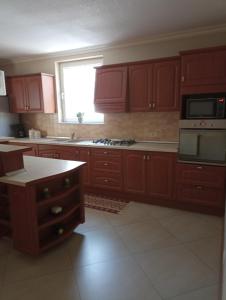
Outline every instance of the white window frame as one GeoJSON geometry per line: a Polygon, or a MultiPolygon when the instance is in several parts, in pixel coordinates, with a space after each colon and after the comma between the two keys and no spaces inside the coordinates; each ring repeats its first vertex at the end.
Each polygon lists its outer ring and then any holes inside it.
{"type": "Polygon", "coordinates": [[[68,121],[65,119],[64,106],[64,96],[63,77],[63,73],[62,75],[63,67],[66,63],[68,66],[78,64],[76,65],[82,64],[98,63],[96,64],[100,66],[103,64],[103,56],[96,56],[94,57],[88,57],[70,60],[59,61],[55,63],[56,77],[57,97],[58,117],[58,122],[60,123],[67,124],[94,124],[92,125],[99,124],[104,124],[104,114],[103,117],[103,121],[94,121],[96,120],[88,121],[84,121],[81,123],[79,123],[77,119],[75,118],[72,122],[72,120],[68,121]]]}

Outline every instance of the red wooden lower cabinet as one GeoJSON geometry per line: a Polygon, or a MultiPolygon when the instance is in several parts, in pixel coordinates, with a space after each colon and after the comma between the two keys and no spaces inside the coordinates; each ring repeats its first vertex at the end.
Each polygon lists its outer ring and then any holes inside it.
{"type": "Polygon", "coordinates": [[[83,176],[84,184],[86,185],[90,185],[91,180],[90,176],[90,172],[91,156],[91,152],[90,148],[86,148],[88,147],[84,148],[79,148],[79,161],[82,161],[87,163],[85,167],[84,165],[83,172],[83,176]]]}
{"type": "Polygon", "coordinates": [[[124,191],[134,193],[141,194],[145,193],[146,187],[145,180],[146,182],[146,156],[145,152],[139,151],[125,151],[124,154],[124,191]]]}
{"type": "MultiPolygon", "coordinates": [[[[172,200],[173,196],[175,169],[175,164],[176,156],[174,153],[152,152],[130,151],[126,151],[124,154],[124,190],[127,192],[135,193],[146,196],[146,200],[152,201],[152,199],[159,199],[172,200]]],[[[143,201],[141,195],[137,200],[143,201]]]]}
{"type": "Polygon", "coordinates": [[[211,166],[199,164],[181,163],[177,163],[176,170],[176,200],[179,205],[185,206],[190,208],[194,210],[198,210],[202,212],[207,212],[213,214],[224,215],[225,196],[226,171],[224,166],[211,166]]]}
{"type": "MultiPolygon", "coordinates": [[[[45,145],[38,145],[32,144],[32,149],[29,154],[34,153],[39,156],[83,161],[87,163],[83,170],[83,179],[85,186],[85,191],[100,195],[113,196],[130,200],[145,202],[172,207],[213,214],[224,215],[224,208],[226,173],[226,167],[186,163],[177,163],[177,153],[126,150],[122,149],[65,146],[45,145]]],[[[31,144],[23,144],[30,146],[31,144]]]]}
{"type": "Polygon", "coordinates": [[[152,152],[145,155],[147,161],[146,166],[147,170],[146,179],[146,189],[148,194],[153,198],[159,198],[168,200],[172,200],[173,196],[174,183],[175,173],[175,169],[176,155],[171,153],[166,153],[152,152]]]}
{"type": "Polygon", "coordinates": [[[84,211],[83,192],[81,180],[81,167],[79,169],[42,179],[26,186],[18,186],[7,183],[7,189],[0,193],[0,200],[3,196],[7,199],[8,205],[9,215],[0,213],[0,225],[4,223],[5,227],[10,230],[2,233],[2,235],[8,235],[11,233],[14,247],[18,250],[33,255],[37,255],[58,244],[73,234],[73,232],[77,225],[84,222],[84,211]],[[56,212],[56,208],[61,208],[61,212],[56,212]]]}

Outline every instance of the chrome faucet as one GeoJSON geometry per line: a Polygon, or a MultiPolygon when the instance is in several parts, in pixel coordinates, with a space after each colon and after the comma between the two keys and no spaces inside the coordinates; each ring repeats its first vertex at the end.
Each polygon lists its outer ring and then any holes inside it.
{"type": "Polygon", "coordinates": [[[74,140],[75,138],[75,132],[72,132],[71,136],[71,140],[74,140]]]}

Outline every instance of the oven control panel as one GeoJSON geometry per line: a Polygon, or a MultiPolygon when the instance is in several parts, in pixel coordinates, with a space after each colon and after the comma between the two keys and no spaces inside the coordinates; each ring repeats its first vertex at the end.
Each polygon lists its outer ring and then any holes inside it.
{"type": "Polygon", "coordinates": [[[179,122],[179,126],[180,128],[197,129],[226,129],[226,120],[224,119],[217,119],[219,120],[213,119],[215,120],[211,119],[207,120],[208,119],[199,119],[195,120],[180,120],[179,122]]]}

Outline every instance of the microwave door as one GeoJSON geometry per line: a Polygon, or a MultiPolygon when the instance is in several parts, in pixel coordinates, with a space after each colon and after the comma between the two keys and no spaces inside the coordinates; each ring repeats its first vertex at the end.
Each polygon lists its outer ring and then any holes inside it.
{"type": "Polygon", "coordinates": [[[181,159],[193,159],[199,156],[199,140],[200,139],[199,134],[195,132],[187,131],[188,132],[181,131],[180,137],[179,154],[181,159]]]}

